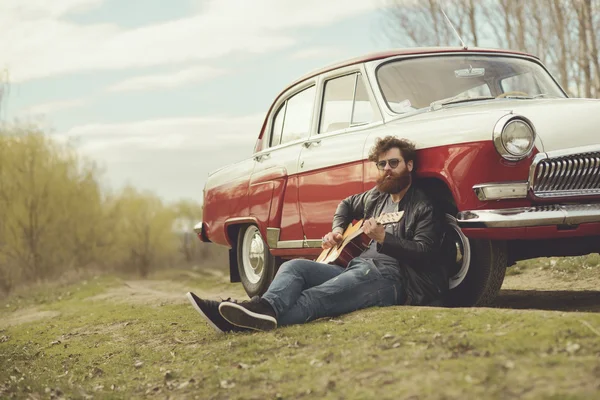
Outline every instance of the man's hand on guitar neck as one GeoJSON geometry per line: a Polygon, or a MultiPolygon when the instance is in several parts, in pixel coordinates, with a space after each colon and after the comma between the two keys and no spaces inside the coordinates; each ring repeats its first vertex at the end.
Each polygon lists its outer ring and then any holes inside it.
{"type": "Polygon", "coordinates": [[[382,224],[378,224],[375,218],[371,218],[364,221],[362,227],[363,227],[363,231],[369,238],[374,240],[381,244],[382,244],[385,238],[385,229],[382,224]]]}
{"type": "Polygon", "coordinates": [[[328,249],[337,245],[341,243],[342,241],[342,233],[337,230],[333,231],[335,232],[331,232],[325,235],[322,240],[322,248],[324,249],[328,249]]]}

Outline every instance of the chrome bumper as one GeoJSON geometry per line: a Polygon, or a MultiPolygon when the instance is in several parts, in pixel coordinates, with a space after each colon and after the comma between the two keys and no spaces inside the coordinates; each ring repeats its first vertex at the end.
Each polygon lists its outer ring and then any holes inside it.
{"type": "Polygon", "coordinates": [[[505,209],[491,210],[476,210],[459,212],[457,216],[457,222],[461,228],[494,228],[517,227],[532,227],[554,225],[577,225],[585,223],[589,223],[600,222],[600,204],[576,204],[572,205],[552,205],[505,209]]]}

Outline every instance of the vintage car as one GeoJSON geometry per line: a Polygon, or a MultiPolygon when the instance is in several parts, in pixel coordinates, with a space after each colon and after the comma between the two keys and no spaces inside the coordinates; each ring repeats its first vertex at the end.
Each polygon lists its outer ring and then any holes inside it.
{"type": "Polygon", "coordinates": [[[249,296],[264,293],[282,261],[293,258],[315,259],[321,252],[321,237],[331,230],[333,212],[344,197],[373,188],[377,174],[376,167],[366,159],[376,138],[391,135],[412,140],[417,146],[417,184],[429,192],[446,214],[448,224],[444,244],[450,276],[448,306],[490,305],[503,284],[506,268],[520,260],[537,257],[581,255],[600,252],[600,99],[570,99],[536,56],[514,51],[472,48],[409,48],[366,55],[312,72],[289,85],[272,103],[259,133],[252,157],[210,172],[203,193],[203,215],[195,230],[200,240],[229,247],[230,282],[241,282],[249,296]]]}

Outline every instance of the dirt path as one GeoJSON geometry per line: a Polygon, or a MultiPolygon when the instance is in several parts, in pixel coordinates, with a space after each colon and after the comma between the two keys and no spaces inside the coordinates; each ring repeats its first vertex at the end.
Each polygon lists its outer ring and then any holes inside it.
{"type": "Polygon", "coordinates": [[[214,299],[232,297],[245,299],[247,296],[240,285],[233,285],[225,291],[221,290],[205,290],[199,289],[177,282],[166,280],[132,280],[123,282],[123,286],[112,288],[101,294],[91,297],[85,300],[92,301],[107,301],[124,302],[134,304],[159,305],[188,303],[185,295],[188,291],[192,291],[201,298],[214,299]]]}
{"type": "Polygon", "coordinates": [[[535,269],[527,269],[524,273],[517,275],[509,275],[505,277],[502,290],[534,290],[538,291],[551,290],[575,290],[579,291],[588,290],[600,290],[600,277],[591,277],[575,279],[559,279],[547,271],[535,269]]]}
{"type": "Polygon", "coordinates": [[[562,311],[600,312],[600,278],[596,277],[560,279],[554,276],[548,271],[530,269],[519,275],[506,276],[500,293],[495,303],[496,307],[518,309],[532,309],[562,311]]]}
{"type": "Polygon", "coordinates": [[[40,311],[36,306],[31,308],[23,309],[8,315],[7,317],[0,319],[0,329],[4,329],[8,327],[22,324],[36,321],[40,320],[53,318],[58,316],[61,314],[56,311],[40,311]]]}
{"type": "MultiPolygon", "coordinates": [[[[233,285],[226,285],[226,289],[204,290],[177,281],[164,279],[166,280],[125,280],[121,286],[111,288],[100,294],[85,299],[84,301],[108,301],[120,303],[141,304],[152,306],[159,306],[169,304],[187,304],[186,292],[191,291],[203,298],[218,300],[230,297],[238,299],[248,299],[247,295],[240,284],[233,285]]],[[[0,329],[31,322],[51,319],[60,315],[58,311],[44,311],[35,306],[20,309],[12,313],[6,314],[0,318],[0,329]]],[[[204,271],[211,279],[218,283],[225,283],[229,280],[219,271],[204,271]]],[[[191,272],[185,272],[189,275],[196,275],[191,272]]]]}

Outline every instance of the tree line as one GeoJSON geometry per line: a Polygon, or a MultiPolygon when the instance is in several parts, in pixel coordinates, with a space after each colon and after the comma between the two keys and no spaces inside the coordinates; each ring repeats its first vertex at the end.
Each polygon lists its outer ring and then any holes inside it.
{"type": "Polygon", "coordinates": [[[600,0],[425,0],[419,1],[397,0],[384,0],[386,7],[382,8],[382,21],[380,33],[394,45],[405,46],[452,46],[460,44],[444,15],[450,20],[458,33],[469,47],[482,47],[505,48],[526,52],[539,57],[571,97],[597,98],[600,93],[600,64],[598,58],[598,50],[600,19],[600,0]]]}
{"type": "Polygon", "coordinates": [[[101,171],[95,163],[79,154],[69,143],[58,142],[33,124],[19,123],[0,125],[0,295],[8,293],[22,283],[56,278],[66,273],[92,268],[97,270],[134,272],[145,278],[153,268],[172,265],[192,264],[213,256],[215,250],[199,241],[192,231],[193,224],[202,218],[201,204],[191,200],[183,200],[169,205],[153,193],[129,187],[114,192],[101,185],[101,171]]]}

